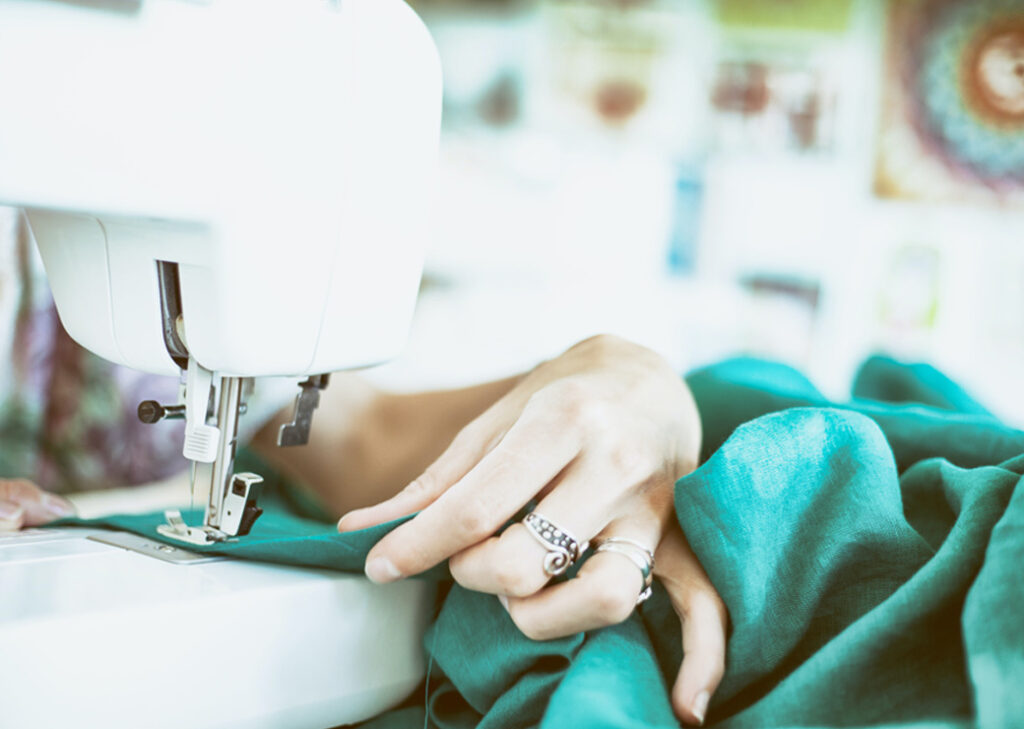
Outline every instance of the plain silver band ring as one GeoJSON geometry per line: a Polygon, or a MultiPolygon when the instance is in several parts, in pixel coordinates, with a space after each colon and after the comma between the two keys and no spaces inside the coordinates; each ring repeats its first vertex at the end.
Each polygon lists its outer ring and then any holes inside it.
{"type": "Polygon", "coordinates": [[[653,567],[655,556],[653,551],[640,542],[628,538],[620,537],[605,537],[607,538],[596,539],[594,543],[596,548],[603,544],[616,544],[627,545],[643,552],[653,567]]]}
{"type": "Polygon", "coordinates": [[[636,604],[640,605],[648,599],[652,593],[654,560],[651,551],[642,545],[631,540],[616,538],[603,539],[597,546],[594,553],[607,552],[614,552],[625,556],[640,569],[643,579],[643,587],[637,598],[636,604]]]}
{"type": "Polygon", "coordinates": [[[531,512],[521,521],[528,531],[548,552],[545,558],[543,566],[545,573],[550,576],[555,577],[562,575],[578,560],[580,556],[588,547],[588,543],[581,543],[568,531],[535,512],[531,512]]]}

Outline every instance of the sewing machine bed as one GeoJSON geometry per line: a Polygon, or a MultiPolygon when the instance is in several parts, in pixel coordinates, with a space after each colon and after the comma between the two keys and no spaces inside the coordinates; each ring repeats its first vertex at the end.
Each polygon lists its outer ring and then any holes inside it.
{"type": "Polygon", "coordinates": [[[208,556],[194,563],[173,563],[94,540],[117,534],[103,530],[63,527],[0,535],[0,702],[3,726],[20,727],[223,727],[317,729],[363,720],[397,704],[421,682],[425,667],[420,640],[433,602],[433,584],[419,581],[377,587],[361,576],[323,570],[277,566],[208,556]]]}

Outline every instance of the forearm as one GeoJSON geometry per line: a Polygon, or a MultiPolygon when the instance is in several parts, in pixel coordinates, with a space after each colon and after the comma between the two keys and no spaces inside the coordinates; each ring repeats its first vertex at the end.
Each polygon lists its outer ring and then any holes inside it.
{"type": "Polygon", "coordinates": [[[372,505],[390,497],[417,476],[441,454],[461,428],[474,419],[513,387],[518,377],[457,390],[407,394],[397,394],[381,391],[355,375],[339,374],[332,377],[331,386],[325,391],[314,421],[309,445],[303,447],[278,448],[275,441],[280,425],[291,420],[291,408],[283,409],[256,435],[252,447],[274,467],[311,489],[331,511],[339,515],[352,509],[372,505]]]}

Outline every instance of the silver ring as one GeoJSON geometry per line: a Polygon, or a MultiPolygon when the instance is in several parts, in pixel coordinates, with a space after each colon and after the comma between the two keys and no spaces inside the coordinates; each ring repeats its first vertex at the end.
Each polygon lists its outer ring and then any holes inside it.
{"type": "Polygon", "coordinates": [[[639,605],[646,601],[652,594],[654,555],[652,551],[641,543],[626,538],[610,537],[596,542],[595,553],[604,552],[615,552],[628,558],[640,569],[643,579],[643,587],[635,604],[639,605]]]}
{"type": "Polygon", "coordinates": [[[562,575],[578,560],[580,556],[588,547],[588,543],[581,543],[568,531],[535,512],[531,512],[521,521],[528,531],[548,552],[545,558],[543,566],[546,574],[553,577],[562,575]]]}

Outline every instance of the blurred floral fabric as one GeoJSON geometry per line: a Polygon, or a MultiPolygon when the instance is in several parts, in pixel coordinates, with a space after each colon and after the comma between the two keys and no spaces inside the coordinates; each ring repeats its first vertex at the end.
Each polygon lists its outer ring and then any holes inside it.
{"type": "Polygon", "coordinates": [[[145,483],[165,478],[183,470],[188,465],[181,453],[182,423],[141,424],[136,415],[137,403],[150,398],[164,402],[177,400],[178,383],[172,378],[146,374],[105,362],[73,342],[61,325],[26,225],[18,215],[10,226],[0,225],[0,350],[7,349],[0,366],[0,478],[26,477],[47,489],[62,493],[145,483]]]}

